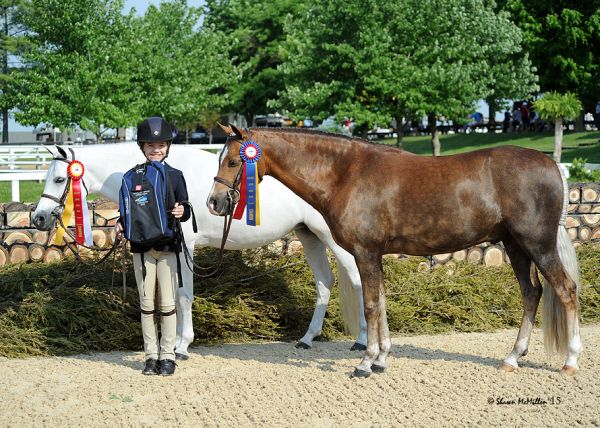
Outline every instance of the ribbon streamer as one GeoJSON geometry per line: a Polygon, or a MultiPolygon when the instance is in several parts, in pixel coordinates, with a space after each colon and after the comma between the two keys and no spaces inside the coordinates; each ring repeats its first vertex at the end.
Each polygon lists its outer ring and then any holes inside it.
{"type": "Polygon", "coordinates": [[[253,141],[246,141],[240,149],[240,155],[244,163],[242,173],[240,192],[240,200],[233,217],[240,219],[245,206],[246,209],[246,225],[256,226],[260,225],[260,213],[258,185],[258,169],[255,164],[260,158],[261,154],[261,150],[258,144],[253,141]]]}
{"type": "MultiPolygon", "coordinates": [[[[89,212],[86,199],[87,195],[86,189],[82,184],[82,179],[84,172],[83,164],[77,160],[73,160],[67,167],[67,173],[71,182],[62,218],[64,226],[68,226],[71,220],[72,215],[75,214],[75,232],[77,244],[87,244],[89,247],[93,245],[92,231],[89,216],[89,212]]],[[[62,244],[64,237],[64,229],[60,227],[58,228],[55,241],[58,245],[62,244]]]]}
{"type": "MultiPolygon", "coordinates": [[[[73,212],[73,196],[72,189],[69,190],[62,215],[62,222],[67,228],[70,222],[73,212]]],[[[65,230],[62,226],[58,226],[57,231],[55,237],[55,245],[62,245],[64,240],[64,236],[65,230]]]]}
{"type": "Polygon", "coordinates": [[[245,210],[246,206],[246,164],[243,164],[242,169],[242,175],[240,185],[240,198],[236,207],[233,217],[234,219],[239,220],[241,219],[245,210]]]}

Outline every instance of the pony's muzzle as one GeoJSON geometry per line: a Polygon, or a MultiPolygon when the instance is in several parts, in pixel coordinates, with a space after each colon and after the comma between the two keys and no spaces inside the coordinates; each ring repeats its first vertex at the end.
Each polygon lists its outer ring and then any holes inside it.
{"type": "Polygon", "coordinates": [[[54,219],[51,215],[45,214],[38,214],[34,216],[32,220],[35,227],[39,230],[43,231],[47,231],[51,229],[54,223],[54,219]]]}
{"type": "Polygon", "coordinates": [[[225,191],[220,193],[211,195],[207,201],[207,206],[211,214],[219,216],[223,216],[230,213],[231,209],[235,204],[239,198],[236,192],[233,192],[233,197],[230,192],[225,191]]]}

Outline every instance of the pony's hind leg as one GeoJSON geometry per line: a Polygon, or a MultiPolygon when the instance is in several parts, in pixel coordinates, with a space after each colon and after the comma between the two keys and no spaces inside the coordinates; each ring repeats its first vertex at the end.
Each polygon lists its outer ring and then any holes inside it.
{"type": "Polygon", "coordinates": [[[536,263],[544,278],[544,311],[543,328],[546,350],[548,352],[556,351],[567,354],[566,362],[561,370],[562,374],[575,375],[579,369],[577,362],[582,346],[579,329],[579,309],[578,296],[579,268],[576,254],[573,246],[563,226],[559,226],[557,241],[557,249],[550,254],[539,258],[536,263]]]}
{"type": "Polygon", "coordinates": [[[322,217],[308,216],[306,226],[323,243],[329,248],[335,257],[337,262],[339,293],[339,302],[346,332],[357,338],[350,350],[364,351],[366,349],[367,337],[367,329],[364,310],[362,286],[359,272],[353,255],[338,245],[333,238],[327,226],[322,217]]]}
{"type": "Polygon", "coordinates": [[[348,331],[356,337],[355,343],[350,348],[351,351],[362,351],[366,350],[367,338],[367,326],[364,312],[364,308],[362,286],[359,273],[353,256],[336,245],[337,249],[330,247],[336,256],[339,279],[340,306],[348,331]]]}
{"type": "Polygon", "coordinates": [[[313,339],[321,334],[323,323],[335,278],[331,269],[327,255],[325,245],[318,238],[318,237],[306,228],[299,228],[294,231],[301,242],[303,246],[306,259],[314,274],[317,293],[317,300],[311,321],[305,335],[296,343],[296,348],[309,349],[312,345],[313,339]]]}
{"type": "MultiPolygon", "coordinates": [[[[185,254],[180,252],[183,286],[176,289],[176,306],[177,328],[177,333],[175,351],[176,359],[181,360],[187,360],[189,357],[188,347],[194,341],[194,335],[192,315],[192,305],[194,296],[193,291],[193,274],[185,261],[185,254]]],[[[189,252],[193,255],[194,247],[193,241],[191,244],[186,243],[189,252]]]]}
{"type": "Polygon", "coordinates": [[[531,272],[532,262],[530,258],[512,238],[508,238],[503,241],[507,253],[510,259],[512,267],[520,286],[522,298],[523,310],[523,315],[517,338],[511,353],[504,360],[500,368],[505,371],[511,372],[518,368],[518,358],[527,355],[530,338],[542,292],[542,288],[537,277],[535,272],[531,272]],[[532,275],[534,281],[532,284],[532,275]]]}

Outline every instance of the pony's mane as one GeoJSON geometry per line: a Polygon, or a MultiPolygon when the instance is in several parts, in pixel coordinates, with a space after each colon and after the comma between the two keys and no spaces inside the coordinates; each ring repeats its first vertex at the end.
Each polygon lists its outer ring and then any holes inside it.
{"type": "Polygon", "coordinates": [[[274,132],[280,132],[298,134],[309,135],[313,136],[318,135],[325,136],[329,138],[341,139],[347,142],[360,142],[373,145],[378,144],[368,140],[360,137],[350,136],[345,135],[337,133],[319,130],[308,129],[298,128],[280,128],[258,127],[253,127],[248,129],[252,130],[274,132]]]}

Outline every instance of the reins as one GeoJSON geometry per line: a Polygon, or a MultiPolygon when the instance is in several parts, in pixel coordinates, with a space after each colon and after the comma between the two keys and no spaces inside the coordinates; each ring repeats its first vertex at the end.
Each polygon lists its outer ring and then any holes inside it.
{"type": "Polygon", "coordinates": [[[224,255],[224,248],[229,234],[233,219],[233,215],[235,207],[234,200],[234,196],[237,192],[239,198],[240,192],[239,188],[242,175],[242,168],[241,166],[233,182],[218,176],[214,176],[214,181],[222,184],[229,188],[228,192],[227,192],[229,204],[228,203],[229,208],[227,212],[224,216],[223,232],[218,261],[216,267],[203,267],[196,265],[193,261],[193,257],[191,257],[183,239],[182,240],[184,251],[186,258],[186,263],[194,275],[205,278],[210,277],[217,273],[222,266],[224,255]],[[201,270],[213,269],[213,271],[206,274],[195,274],[189,264],[190,259],[193,266],[201,270]]]}
{"type": "MultiPolygon", "coordinates": [[[[228,211],[224,216],[223,230],[221,243],[219,253],[219,258],[216,266],[206,267],[197,265],[193,260],[193,255],[190,254],[185,244],[185,240],[179,223],[178,225],[182,239],[182,245],[187,267],[195,276],[202,278],[207,278],[212,276],[219,272],[223,263],[225,247],[232,223],[235,206],[233,202],[235,193],[238,193],[238,201],[239,199],[239,186],[242,175],[242,168],[240,167],[234,182],[228,180],[218,176],[214,177],[214,181],[222,184],[229,188],[228,195],[229,207],[228,211]],[[202,271],[211,270],[210,272],[203,274],[195,273],[192,267],[194,267],[202,271]]],[[[193,214],[193,208],[190,206],[193,214]]]]}
{"type": "MultiPolygon", "coordinates": [[[[195,263],[193,259],[193,255],[188,250],[180,223],[177,219],[176,225],[181,235],[182,250],[184,254],[187,267],[192,273],[194,275],[200,278],[206,278],[211,277],[220,271],[223,263],[225,249],[224,249],[232,223],[233,217],[233,204],[230,204],[230,208],[228,212],[224,217],[222,240],[219,252],[219,258],[216,266],[201,266],[195,263]],[[194,267],[201,271],[206,271],[211,270],[210,272],[202,274],[194,272],[194,267]]],[[[193,214],[193,208],[189,205],[193,214]]]]}

